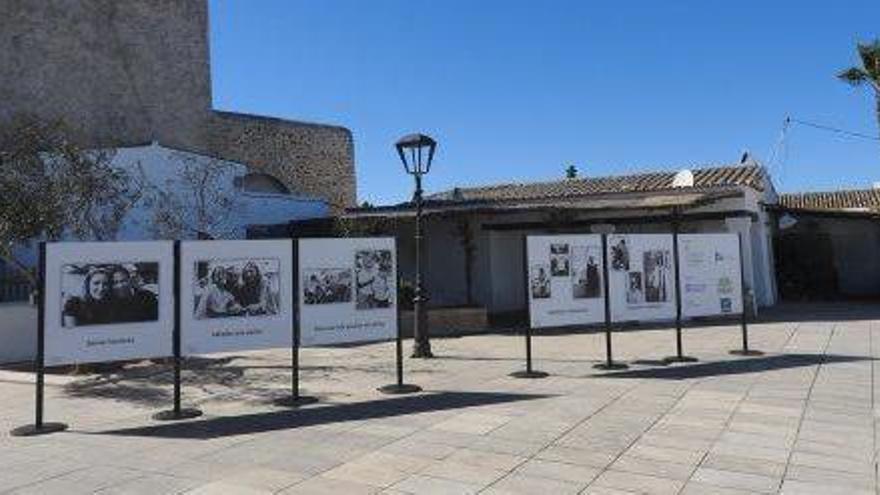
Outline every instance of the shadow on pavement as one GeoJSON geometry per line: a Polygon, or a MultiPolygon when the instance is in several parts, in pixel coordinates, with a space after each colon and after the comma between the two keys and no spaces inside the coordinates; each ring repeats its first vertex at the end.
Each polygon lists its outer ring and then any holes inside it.
{"type": "Polygon", "coordinates": [[[784,354],[741,359],[733,358],[731,360],[687,365],[677,365],[663,368],[628,370],[624,371],[590,375],[591,377],[610,378],[643,378],[676,380],[717,376],[741,374],[809,366],[832,363],[862,361],[874,359],[867,356],[854,356],[827,354],[784,354]]]}
{"type": "Polygon", "coordinates": [[[329,405],[291,410],[211,418],[200,420],[107,431],[98,433],[102,435],[143,436],[166,438],[208,439],[289,429],[341,422],[398,416],[418,413],[554,397],[550,395],[468,392],[436,392],[408,396],[354,403],[329,405]]]}

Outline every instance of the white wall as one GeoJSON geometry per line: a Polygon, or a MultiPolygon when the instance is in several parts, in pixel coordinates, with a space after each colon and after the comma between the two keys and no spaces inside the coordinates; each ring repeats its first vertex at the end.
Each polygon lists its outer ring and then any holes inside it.
{"type": "Polygon", "coordinates": [[[26,303],[0,303],[0,346],[0,364],[23,362],[33,360],[36,355],[37,315],[37,307],[26,303]]]}

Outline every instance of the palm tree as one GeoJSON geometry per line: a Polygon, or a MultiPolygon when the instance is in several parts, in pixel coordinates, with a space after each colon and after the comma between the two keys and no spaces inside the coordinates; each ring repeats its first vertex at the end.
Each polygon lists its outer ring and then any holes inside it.
{"type": "Polygon", "coordinates": [[[841,80],[853,86],[860,86],[866,84],[873,89],[876,99],[878,124],[880,124],[880,39],[877,39],[870,43],[857,43],[857,49],[862,62],[862,67],[851,67],[839,73],[837,77],[841,80]]]}

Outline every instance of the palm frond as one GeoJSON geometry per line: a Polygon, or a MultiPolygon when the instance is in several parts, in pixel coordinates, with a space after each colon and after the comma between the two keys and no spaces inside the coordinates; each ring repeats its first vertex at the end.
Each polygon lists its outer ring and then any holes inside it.
{"type": "Polygon", "coordinates": [[[874,81],[880,80],[880,39],[877,39],[869,43],[860,43],[856,46],[865,71],[874,81]]]}
{"type": "Polygon", "coordinates": [[[858,86],[864,83],[870,79],[869,75],[861,68],[852,67],[837,74],[837,78],[853,86],[858,86]]]}

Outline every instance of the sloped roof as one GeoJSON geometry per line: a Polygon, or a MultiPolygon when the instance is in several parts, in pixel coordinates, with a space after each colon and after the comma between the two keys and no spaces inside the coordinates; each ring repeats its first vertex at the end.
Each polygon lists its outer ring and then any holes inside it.
{"type": "MultiPolygon", "coordinates": [[[[444,201],[517,200],[562,198],[614,193],[628,193],[649,192],[688,188],[673,188],[672,183],[677,171],[660,171],[630,175],[566,179],[548,182],[518,183],[458,188],[430,195],[427,199],[444,201]]],[[[761,192],[765,186],[765,173],[762,167],[755,165],[734,165],[695,169],[691,170],[694,176],[694,189],[709,189],[736,186],[746,186],[761,192]]]]}
{"type": "Polygon", "coordinates": [[[880,212],[880,190],[870,189],[846,190],[820,192],[788,193],[779,195],[779,205],[784,208],[798,210],[829,211],[855,211],[880,212]]]}

